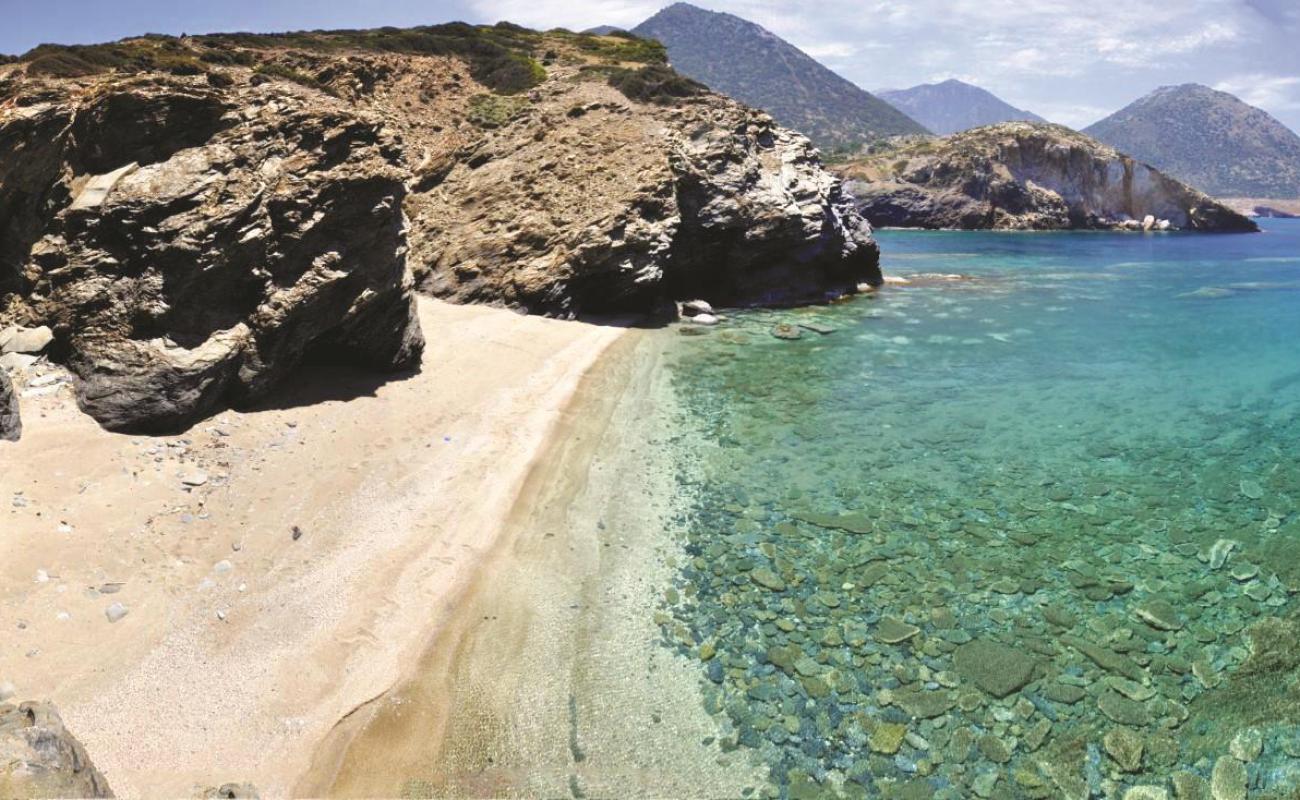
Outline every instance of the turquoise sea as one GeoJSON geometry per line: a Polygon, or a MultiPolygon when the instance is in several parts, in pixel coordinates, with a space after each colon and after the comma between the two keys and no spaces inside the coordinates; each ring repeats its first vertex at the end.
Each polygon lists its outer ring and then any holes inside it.
{"type": "Polygon", "coordinates": [[[1261,235],[879,232],[885,272],[907,280],[872,296],[821,309],[735,312],[717,329],[678,330],[669,354],[679,405],[679,524],[688,556],[668,594],[664,641],[695,661],[725,748],[749,751],[770,768],[770,797],[1128,797],[1300,797],[1300,321],[1300,221],[1266,221],[1261,235]],[[770,335],[777,323],[810,324],[796,341],[770,335]]]}

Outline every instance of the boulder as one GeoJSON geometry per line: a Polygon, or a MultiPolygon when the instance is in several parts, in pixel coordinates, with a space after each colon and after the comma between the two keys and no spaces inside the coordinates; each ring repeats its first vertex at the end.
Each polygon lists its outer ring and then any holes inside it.
{"type": "Polygon", "coordinates": [[[976,639],[959,646],[954,653],[954,668],[961,678],[972,683],[982,690],[996,698],[1003,698],[1025,686],[1032,678],[1037,665],[1036,660],[1023,648],[1011,647],[991,640],[976,639]]]}
{"type": "Polygon", "coordinates": [[[0,440],[17,441],[21,434],[21,423],[19,409],[18,397],[6,372],[0,368],[0,440]]]}
{"type": "Polygon", "coordinates": [[[702,314],[714,315],[714,308],[706,301],[697,299],[685,301],[681,303],[681,315],[687,317],[693,317],[702,314]]]}
{"type": "Polygon", "coordinates": [[[39,354],[53,341],[53,334],[49,327],[43,326],[28,328],[14,326],[0,331],[0,354],[39,354]]]}
{"type": "Polygon", "coordinates": [[[107,782],[94,766],[82,745],[66,729],[55,708],[47,703],[26,702],[19,705],[0,704],[0,798],[107,798],[113,795],[107,782]]]}
{"type": "MultiPolygon", "coordinates": [[[[45,218],[33,243],[23,277],[28,287],[26,316],[46,323],[77,376],[77,396],[82,408],[111,430],[151,432],[177,431],[228,404],[247,404],[264,396],[307,358],[351,363],[379,370],[401,370],[415,365],[423,344],[405,263],[404,186],[394,143],[378,118],[359,115],[325,95],[310,95],[275,83],[222,92],[203,86],[157,78],[121,80],[90,94],[71,94],[0,121],[0,163],[18,157],[3,151],[6,127],[49,129],[53,119],[66,131],[28,156],[51,162],[44,172],[62,187],[43,192],[60,200],[61,209],[45,218]]],[[[2,187],[0,207],[16,205],[2,187]]]]}

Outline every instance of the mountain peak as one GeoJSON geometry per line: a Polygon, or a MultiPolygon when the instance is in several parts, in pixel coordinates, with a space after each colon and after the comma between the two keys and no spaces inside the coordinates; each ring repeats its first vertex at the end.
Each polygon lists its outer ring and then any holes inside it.
{"type": "Polygon", "coordinates": [[[728,13],[711,11],[680,1],[664,8],[632,30],[633,34],[658,40],[666,46],[671,64],[678,71],[744,103],[768,110],[779,123],[803,131],[820,147],[831,149],[852,149],[864,143],[893,135],[926,133],[926,129],[900,111],[826,68],[802,51],[756,23],[728,13]]]}
{"type": "Polygon", "coordinates": [[[1135,157],[1145,161],[1215,196],[1282,198],[1300,198],[1300,137],[1266,112],[1248,104],[1229,93],[1196,83],[1160,87],[1083,131],[1135,157]]]}
{"type": "Polygon", "coordinates": [[[1010,105],[986,90],[954,78],[950,78],[937,83],[921,84],[908,89],[880,92],[880,97],[936,133],[945,135],[975,127],[1012,120],[1043,121],[1041,117],[1010,105]]]}

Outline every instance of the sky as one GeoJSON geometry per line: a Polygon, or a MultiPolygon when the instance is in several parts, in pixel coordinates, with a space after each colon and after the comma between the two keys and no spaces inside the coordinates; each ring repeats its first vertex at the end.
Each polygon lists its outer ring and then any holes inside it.
{"type": "MultiPolygon", "coordinates": [[[[1195,82],[1228,91],[1278,117],[1295,131],[1300,129],[1300,0],[1129,0],[1105,4],[1092,0],[723,0],[698,0],[695,5],[735,14],[763,25],[865,89],[899,88],[953,77],[982,86],[1015,105],[1064,124],[1082,128],[1161,85],[1195,82]]],[[[602,24],[632,27],[666,4],[664,0],[193,0],[0,0],[0,53],[21,53],[41,42],[81,43],[106,41],[146,32],[175,34],[241,30],[262,31],[341,27],[407,26],[449,21],[490,22],[506,20],[536,28],[563,27],[577,30],[602,24]]]]}

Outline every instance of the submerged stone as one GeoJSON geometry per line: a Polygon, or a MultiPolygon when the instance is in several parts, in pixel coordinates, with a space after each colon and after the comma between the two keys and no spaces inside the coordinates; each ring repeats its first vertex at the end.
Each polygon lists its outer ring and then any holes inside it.
{"type": "Polygon", "coordinates": [[[1230,756],[1220,756],[1215,763],[1212,773],[1210,782],[1211,794],[1214,800],[1244,800],[1247,796],[1247,772],[1242,762],[1230,756]]]}
{"type": "Polygon", "coordinates": [[[1107,753],[1116,763],[1122,771],[1132,773],[1140,771],[1145,743],[1138,735],[1128,728],[1113,728],[1104,736],[1103,743],[1107,753]]]}
{"type": "Polygon", "coordinates": [[[1037,663],[1035,659],[1022,649],[1010,647],[987,639],[976,639],[958,647],[954,654],[954,668],[961,678],[975,684],[980,689],[997,698],[1003,698],[1025,686],[1031,680],[1037,663]]]}
{"type": "Polygon", "coordinates": [[[1135,727],[1143,727],[1151,723],[1151,717],[1144,704],[1130,699],[1112,690],[1108,689],[1099,696],[1097,705],[1103,714],[1114,722],[1135,727]]]}
{"type": "Polygon", "coordinates": [[[1183,623],[1175,608],[1167,601],[1160,599],[1150,599],[1135,607],[1134,612],[1139,619],[1158,630],[1169,631],[1177,631],[1183,627],[1183,623]]]}
{"type": "Polygon", "coordinates": [[[887,616],[881,619],[875,632],[875,638],[879,641],[886,644],[899,644],[915,636],[920,632],[920,628],[893,617],[887,616]]]}
{"type": "Polygon", "coordinates": [[[907,733],[907,726],[902,724],[881,722],[875,725],[868,737],[868,744],[874,752],[891,755],[898,752],[907,733]]]}
{"type": "Polygon", "coordinates": [[[786,584],[784,580],[772,570],[767,568],[761,568],[750,571],[750,579],[756,584],[764,588],[777,592],[786,590],[786,584]]]}

